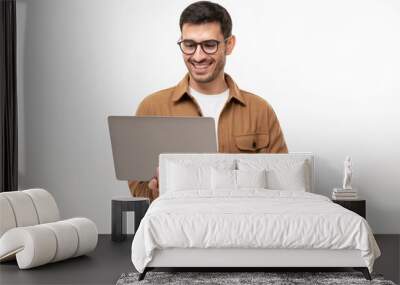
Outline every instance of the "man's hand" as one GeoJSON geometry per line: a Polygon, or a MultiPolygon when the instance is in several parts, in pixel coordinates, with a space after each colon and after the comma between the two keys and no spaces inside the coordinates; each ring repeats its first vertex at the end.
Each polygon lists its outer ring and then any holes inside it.
{"type": "Polygon", "coordinates": [[[158,179],[159,175],[159,167],[157,167],[156,171],[156,175],[149,181],[148,186],[150,189],[152,193],[153,199],[157,198],[159,195],[158,179]]]}

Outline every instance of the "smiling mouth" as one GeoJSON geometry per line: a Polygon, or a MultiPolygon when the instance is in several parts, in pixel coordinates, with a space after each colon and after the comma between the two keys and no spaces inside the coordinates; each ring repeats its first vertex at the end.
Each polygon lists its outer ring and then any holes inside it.
{"type": "Polygon", "coordinates": [[[197,63],[191,62],[191,64],[193,68],[196,72],[200,72],[201,73],[207,71],[207,69],[213,64],[211,63],[205,62],[201,63],[197,63]]]}

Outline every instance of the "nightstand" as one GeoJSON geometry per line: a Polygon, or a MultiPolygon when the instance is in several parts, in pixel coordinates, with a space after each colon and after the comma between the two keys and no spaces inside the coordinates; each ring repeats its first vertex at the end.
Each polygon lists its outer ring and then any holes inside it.
{"type": "Polygon", "coordinates": [[[356,199],[358,200],[332,200],[333,202],[342,206],[343,207],[356,213],[364,218],[366,218],[366,200],[360,199],[356,199]]]}
{"type": "Polygon", "coordinates": [[[113,241],[122,241],[126,239],[126,212],[133,211],[135,215],[135,234],[140,223],[146,212],[149,206],[149,199],[140,197],[128,197],[113,197],[112,200],[112,232],[111,236],[113,241]]]}

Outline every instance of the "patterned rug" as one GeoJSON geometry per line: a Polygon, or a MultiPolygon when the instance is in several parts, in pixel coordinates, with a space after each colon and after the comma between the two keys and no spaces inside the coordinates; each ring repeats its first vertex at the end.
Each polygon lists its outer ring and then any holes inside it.
{"type": "Polygon", "coordinates": [[[117,285],[155,284],[160,285],[168,284],[177,285],[194,284],[233,285],[259,284],[276,285],[321,284],[336,285],[357,284],[396,285],[392,281],[384,280],[382,275],[372,275],[373,281],[366,280],[361,272],[155,272],[151,271],[146,274],[145,280],[138,281],[139,273],[132,273],[122,274],[116,284],[117,285]]]}

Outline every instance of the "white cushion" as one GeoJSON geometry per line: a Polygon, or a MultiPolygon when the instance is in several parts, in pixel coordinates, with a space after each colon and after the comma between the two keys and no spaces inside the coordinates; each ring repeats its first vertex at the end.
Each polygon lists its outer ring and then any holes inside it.
{"type": "Polygon", "coordinates": [[[11,206],[13,210],[15,222],[18,227],[35,225],[39,223],[38,216],[34,205],[32,200],[29,195],[20,191],[14,191],[10,192],[4,192],[0,194],[7,199],[11,206]]]}
{"type": "Polygon", "coordinates": [[[13,210],[10,203],[8,199],[0,193],[0,215],[1,219],[0,224],[0,237],[7,231],[17,226],[13,210]]]}
{"type": "Polygon", "coordinates": [[[42,265],[51,262],[51,261],[55,255],[57,248],[57,240],[52,230],[42,225],[35,225],[37,226],[20,227],[14,228],[6,232],[0,239],[0,260],[16,256],[17,262],[20,269],[26,269],[42,265]]]}
{"type": "Polygon", "coordinates": [[[97,229],[94,223],[88,219],[84,218],[76,218],[52,223],[25,227],[20,227],[14,228],[6,232],[0,239],[0,261],[7,260],[16,256],[17,262],[20,269],[26,269],[36,267],[44,264],[82,255],[91,251],[96,247],[98,239],[98,234],[97,229]]]}
{"type": "Polygon", "coordinates": [[[266,171],[267,170],[264,169],[260,170],[236,170],[237,178],[237,186],[239,189],[242,188],[267,188],[267,182],[266,171]]]}
{"type": "Polygon", "coordinates": [[[232,159],[227,159],[216,156],[210,159],[209,155],[195,154],[193,155],[179,154],[171,160],[162,158],[170,154],[160,154],[160,172],[159,183],[160,195],[170,191],[197,190],[202,192],[207,191],[211,191],[211,168],[222,169],[235,169],[235,161],[232,159]]]}
{"type": "Polygon", "coordinates": [[[266,170],[267,186],[268,189],[279,190],[304,191],[311,191],[311,182],[307,177],[311,177],[310,173],[310,168],[308,160],[280,159],[272,160],[252,159],[238,159],[238,170],[266,170]]]}
{"type": "Polygon", "coordinates": [[[11,228],[7,225],[14,225],[13,227],[29,226],[39,224],[57,221],[60,219],[59,211],[56,203],[52,195],[48,191],[38,188],[36,189],[32,189],[21,191],[13,191],[0,193],[0,197],[1,211],[8,212],[1,216],[4,217],[4,221],[0,225],[0,236],[7,230],[11,228]]]}
{"type": "Polygon", "coordinates": [[[189,165],[187,166],[170,162],[168,168],[168,172],[167,191],[180,191],[198,189],[211,189],[211,167],[203,166],[199,166],[189,165]]]}
{"type": "Polygon", "coordinates": [[[304,163],[300,163],[288,168],[280,168],[268,170],[267,173],[268,188],[275,190],[282,190],[303,191],[307,191],[308,187],[308,182],[307,184],[305,172],[306,171],[304,163]]]}
{"type": "Polygon", "coordinates": [[[38,216],[38,223],[40,224],[54,222],[60,220],[59,210],[55,201],[52,195],[47,191],[43,189],[38,188],[34,189],[23,190],[22,192],[29,195],[33,202],[35,207],[36,212],[38,216]]]}
{"type": "Polygon", "coordinates": [[[237,186],[236,177],[236,170],[226,169],[220,169],[212,168],[211,172],[212,176],[211,178],[212,184],[211,186],[212,190],[218,190],[222,189],[229,190],[236,190],[237,186]]]}
{"type": "Polygon", "coordinates": [[[87,253],[95,249],[98,241],[98,233],[96,225],[90,220],[86,218],[73,218],[64,221],[73,225],[79,236],[79,240],[78,247],[73,257],[79,256],[87,253]]]}
{"type": "Polygon", "coordinates": [[[59,221],[57,222],[44,224],[43,226],[51,229],[55,236],[57,241],[57,247],[55,256],[52,258],[51,262],[54,262],[66,259],[75,255],[76,251],[77,251],[79,239],[78,234],[74,227],[69,223],[65,221],[59,221]]]}
{"type": "Polygon", "coordinates": [[[218,169],[212,168],[212,189],[217,191],[220,190],[228,190],[232,191],[241,189],[242,188],[267,188],[266,170],[234,170],[218,169]]]}

